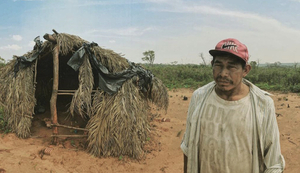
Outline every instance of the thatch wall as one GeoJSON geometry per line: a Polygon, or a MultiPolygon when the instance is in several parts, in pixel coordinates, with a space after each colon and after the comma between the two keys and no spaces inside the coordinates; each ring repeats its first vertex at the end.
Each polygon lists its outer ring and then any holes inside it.
{"type": "Polygon", "coordinates": [[[14,60],[11,63],[4,67],[0,69],[0,101],[4,107],[4,118],[8,123],[8,127],[14,131],[19,137],[25,138],[30,136],[31,117],[32,117],[34,111],[35,101],[34,92],[35,94],[34,83],[34,79],[33,81],[34,75],[33,71],[34,69],[34,65],[28,68],[21,69],[15,76],[14,71],[14,60]]]}
{"type": "MultiPolygon", "coordinates": [[[[159,79],[153,76],[152,82],[146,90],[141,90],[138,84],[139,80],[139,76],[135,76],[125,82],[115,95],[108,94],[97,87],[97,80],[95,77],[95,72],[91,65],[88,54],[85,53],[83,62],[77,73],[66,64],[72,56],[83,44],[88,42],[77,36],[62,33],[51,35],[56,41],[56,43],[46,41],[39,46],[37,44],[33,50],[22,56],[28,59],[38,54],[38,58],[31,63],[27,64],[27,67],[21,67],[17,73],[15,66],[19,60],[17,56],[7,65],[0,69],[0,102],[4,109],[4,114],[9,126],[19,137],[24,138],[30,137],[30,132],[31,122],[35,106],[39,100],[44,100],[50,97],[52,90],[53,67],[52,56],[52,51],[54,46],[58,45],[60,49],[59,55],[60,81],[60,87],[67,86],[71,89],[75,89],[76,91],[69,106],[70,115],[75,116],[80,116],[88,120],[87,127],[89,130],[87,142],[88,142],[88,151],[95,156],[113,156],[128,155],[139,159],[143,153],[143,144],[146,140],[148,134],[149,123],[147,117],[149,113],[149,103],[152,102],[160,108],[167,109],[168,105],[168,96],[167,89],[159,79]]],[[[131,66],[125,58],[111,50],[105,49],[98,46],[92,46],[91,51],[95,56],[98,62],[102,63],[108,70],[111,74],[122,72],[131,66]]]]}

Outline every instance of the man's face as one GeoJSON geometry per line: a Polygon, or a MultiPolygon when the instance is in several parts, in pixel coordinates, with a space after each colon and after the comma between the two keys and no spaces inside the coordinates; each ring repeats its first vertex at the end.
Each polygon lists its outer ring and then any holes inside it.
{"type": "Polygon", "coordinates": [[[213,76],[215,81],[217,85],[216,84],[217,89],[225,92],[230,91],[232,91],[238,87],[240,87],[242,83],[242,78],[246,76],[250,70],[247,64],[243,70],[242,65],[237,61],[235,57],[233,57],[225,55],[226,56],[216,56],[213,63],[213,76]]]}

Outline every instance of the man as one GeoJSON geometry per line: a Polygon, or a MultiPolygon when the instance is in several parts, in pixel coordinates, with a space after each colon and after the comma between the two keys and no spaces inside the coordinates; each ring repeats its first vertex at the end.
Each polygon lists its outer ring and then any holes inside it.
{"type": "Polygon", "coordinates": [[[186,131],[181,144],[181,148],[184,154],[184,172],[191,173],[278,173],[283,171],[285,164],[284,159],[281,154],[278,127],[275,114],[275,109],[273,101],[267,92],[260,89],[244,78],[252,68],[248,63],[249,56],[247,47],[235,39],[226,39],[219,42],[214,49],[208,52],[213,56],[212,64],[214,81],[198,89],[194,92],[189,106],[187,118],[186,131]]]}

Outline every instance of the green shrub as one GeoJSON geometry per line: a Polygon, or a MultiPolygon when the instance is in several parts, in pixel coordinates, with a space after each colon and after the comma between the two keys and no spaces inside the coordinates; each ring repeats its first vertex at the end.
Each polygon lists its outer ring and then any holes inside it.
{"type": "Polygon", "coordinates": [[[210,66],[196,65],[192,64],[182,65],[171,65],[159,64],[155,64],[151,66],[147,65],[143,65],[146,66],[144,67],[150,70],[155,76],[162,80],[166,87],[170,89],[177,88],[197,88],[208,83],[209,82],[213,80],[212,75],[212,70],[210,66]]]}
{"type": "Polygon", "coordinates": [[[300,93],[300,83],[299,83],[295,85],[292,85],[290,88],[290,90],[291,92],[300,93]]]}

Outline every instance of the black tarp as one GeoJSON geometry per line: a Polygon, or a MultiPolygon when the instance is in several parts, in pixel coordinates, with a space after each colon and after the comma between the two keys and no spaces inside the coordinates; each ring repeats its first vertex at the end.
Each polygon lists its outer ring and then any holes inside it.
{"type": "Polygon", "coordinates": [[[153,75],[150,71],[143,68],[133,63],[128,61],[129,65],[130,63],[130,68],[127,69],[121,72],[115,73],[110,73],[107,68],[103,66],[101,62],[97,60],[95,56],[90,49],[94,46],[98,46],[97,43],[92,43],[88,44],[84,43],[82,47],[76,51],[70,59],[67,64],[71,67],[76,71],[77,71],[82,64],[83,62],[83,58],[85,54],[88,54],[89,60],[93,69],[97,70],[97,76],[99,80],[98,87],[102,90],[110,94],[115,94],[125,81],[133,77],[134,76],[138,76],[139,80],[138,84],[140,88],[143,92],[147,91],[152,81],[153,75]]]}
{"type": "Polygon", "coordinates": [[[14,67],[15,77],[16,75],[16,74],[19,70],[21,68],[25,68],[30,66],[34,60],[36,60],[40,54],[43,50],[42,46],[43,42],[41,41],[39,36],[35,38],[34,41],[36,43],[34,49],[35,50],[37,51],[30,57],[29,58],[24,56],[17,57],[17,61],[14,67]]]}

